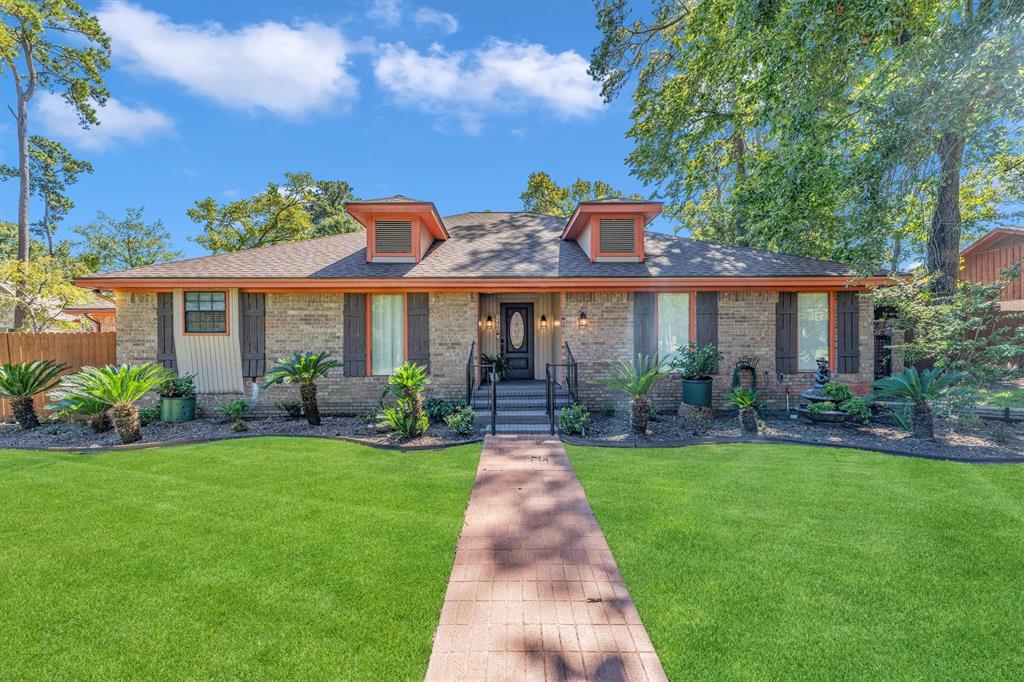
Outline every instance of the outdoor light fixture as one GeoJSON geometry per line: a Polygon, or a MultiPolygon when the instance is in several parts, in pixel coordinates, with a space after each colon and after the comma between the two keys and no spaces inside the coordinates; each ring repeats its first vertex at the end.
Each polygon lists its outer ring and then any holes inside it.
{"type": "Polygon", "coordinates": [[[486,327],[488,330],[493,329],[494,324],[493,319],[491,315],[488,315],[486,319],[486,327]]]}
{"type": "Polygon", "coordinates": [[[542,315],[540,319],[540,328],[542,331],[547,329],[548,323],[547,324],[547,319],[545,315],[542,315]]]}
{"type": "Polygon", "coordinates": [[[578,326],[581,328],[586,328],[588,320],[585,311],[581,310],[578,317],[578,326]]]}

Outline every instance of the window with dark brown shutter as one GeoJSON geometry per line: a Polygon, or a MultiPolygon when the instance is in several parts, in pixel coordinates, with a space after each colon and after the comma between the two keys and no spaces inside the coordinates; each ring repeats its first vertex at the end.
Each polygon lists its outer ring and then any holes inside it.
{"type": "Polygon", "coordinates": [[[653,356],[657,353],[657,338],[655,326],[655,294],[651,292],[634,292],[634,361],[638,355],[653,356]]]}
{"type": "Polygon", "coordinates": [[[635,230],[636,224],[634,218],[626,219],[599,219],[599,252],[603,254],[633,254],[636,248],[635,237],[635,230]]]}
{"type": "Polygon", "coordinates": [[[780,292],[776,308],[776,371],[785,374],[797,373],[798,337],[798,315],[797,294],[793,292],[780,292]]]}
{"type": "Polygon", "coordinates": [[[412,250],[412,221],[395,221],[377,220],[374,224],[374,249],[376,253],[384,255],[389,254],[409,254],[412,250]]]}
{"type": "Polygon", "coordinates": [[[243,377],[254,377],[263,376],[266,371],[265,344],[265,294],[240,292],[239,297],[240,313],[240,338],[242,373],[243,377]]]}
{"type": "Polygon", "coordinates": [[[407,297],[407,353],[408,361],[425,367],[429,370],[429,293],[409,293],[407,297]]]}
{"type": "Polygon", "coordinates": [[[696,320],[696,343],[699,348],[710,344],[718,347],[718,292],[697,292],[695,316],[696,320]]]}
{"type": "Polygon", "coordinates": [[[173,319],[174,315],[173,294],[169,292],[157,293],[157,347],[156,362],[171,370],[177,370],[174,337],[173,319]]]}
{"type": "Polygon", "coordinates": [[[343,308],[343,376],[367,376],[366,362],[366,294],[345,294],[343,308]]]}
{"type": "Polygon", "coordinates": [[[836,298],[836,313],[837,373],[859,373],[859,295],[854,292],[838,292],[836,298]]]}

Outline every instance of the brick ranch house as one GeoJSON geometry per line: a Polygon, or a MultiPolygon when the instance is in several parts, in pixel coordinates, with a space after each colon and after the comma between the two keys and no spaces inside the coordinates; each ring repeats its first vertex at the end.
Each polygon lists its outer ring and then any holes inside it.
{"type": "MultiPolygon", "coordinates": [[[[262,409],[294,395],[290,386],[257,391],[259,379],[276,358],[307,351],[329,351],[345,364],[320,385],[321,400],[326,411],[359,412],[375,409],[389,373],[405,359],[428,366],[432,381],[428,394],[458,400],[467,394],[467,364],[478,364],[481,354],[504,354],[516,380],[543,380],[546,366],[577,362],[579,400],[593,407],[619,399],[599,383],[616,359],[644,354],[665,356],[686,342],[715,343],[725,356],[713,387],[717,401],[730,389],[734,364],[741,358],[756,358],[759,391],[776,404],[810,385],[817,356],[826,356],[836,377],[864,392],[873,378],[873,308],[867,287],[884,282],[881,278],[858,279],[847,265],[647,232],[644,227],[661,212],[661,204],[645,201],[609,200],[581,202],[569,219],[527,212],[472,212],[440,217],[433,203],[400,197],[350,203],[347,209],[367,231],[81,277],[78,285],[116,293],[117,358],[119,362],[160,362],[182,373],[195,373],[202,400],[209,404],[244,395],[262,409]]],[[[673,377],[660,385],[656,399],[667,406],[679,402],[679,379],[673,377]]],[[[559,380],[564,380],[564,368],[553,368],[559,380]]]]}

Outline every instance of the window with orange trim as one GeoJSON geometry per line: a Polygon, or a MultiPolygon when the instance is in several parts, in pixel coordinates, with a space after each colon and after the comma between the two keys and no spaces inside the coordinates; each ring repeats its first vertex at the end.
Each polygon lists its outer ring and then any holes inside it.
{"type": "Polygon", "coordinates": [[[670,360],[676,353],[680,346],[686,346],[690,339],[690,293],[658,293],[656,303],[656,317],[658,346],[657,350],[659,358],[665,361],[670,360]]]}
{"type": "Polygon", "coordinates": [[[183,308],[184,314],[184,332],[191,334],[227,334],[227,291],[185,291],[183,308]]]}
{"type": "Polygon", "coordinates": [[[370,359],[370,374],[375,375],[389,375],[405,361],[405,296],[401,294],[369,295],[371,344],[370,359]]]}

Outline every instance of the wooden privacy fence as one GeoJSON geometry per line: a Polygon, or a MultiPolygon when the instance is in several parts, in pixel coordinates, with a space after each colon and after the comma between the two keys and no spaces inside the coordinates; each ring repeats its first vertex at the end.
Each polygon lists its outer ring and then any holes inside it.
{"type": "MultiPolygon", "coordinates": [[[[116,351],[116,332],[101,332],[81,333],[69,332],[67,333],[0,333],[0,364],[12,362],[26,362],[38,360],[53,360],[70,366],[68,373],[76,371],[85,366],[102,366],[115,363],[116,351]]],[[[12,417],[9,401],[0,399],[0,421],[10,421],[12,417]]],[[[46,396],[36,396],[37,409],[41,409],[46,402],[46,396]]]]}

